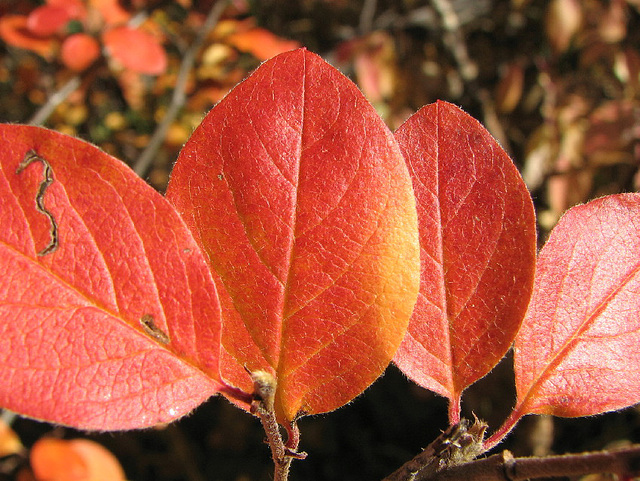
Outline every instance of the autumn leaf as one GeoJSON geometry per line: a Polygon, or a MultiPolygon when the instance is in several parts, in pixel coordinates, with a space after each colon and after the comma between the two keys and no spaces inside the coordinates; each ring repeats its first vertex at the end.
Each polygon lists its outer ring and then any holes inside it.
{"type": "Polygon", "coordinates": [[[0,418],[0,458],[22,453],[24,451],[24,447],[21,442],[20,439],[13,429],[6,423],[4,419],[0,418]]]}
{"type": "Polygon", "coordinates": [[[422,266],[420,294],[405,339],[393,361],[415,382],[450,399],[452,403],[450,415],[454,423],[459,415],[459,398],[464,389],[490,371],[510,347],[525,312],[531,291],[535,262],[536,238],[534,211],[530,196],[515,166],[503,150],[480,123],[454,105],[441,101],[424,107],[399,128],[395,134],[409,166],[417,199],[422,266]]]}
{"type": "Polygon", "coordinates": [[[126,477],[122,467],[113,454],[99,444],[87,439],[81,439],[67,440],[51,438],[41,438],[33,446],[30,455],[30,462],[36,481],[124,481],[126,477]]]}
{"type": "Polygon", "coordinates": [[[276,409],[280,422],[292,421],[298,414],[326,412],[343,405],[364,390],[386,368],[402,338],[417,295],[419,260],[415,204],[407,168],[392,135],[352,82],[315,55],[301,48],[271,59],[237,87],[209,113],[180,152],[166,195],[180,212],[209,257],[221,300],[223,315],[223,376],[246,391],[252,386],[244,369],[268,371],[277,378],[276,409]]]}
{"type": "Polygon", "coordinates": [[[235,47],[240,51],[250,53],[259,60],[266,60],[281,53],[300,47],[300,45],[297,41],[284,39],[277,36],[264,28],[254,27],[244,31],[239,31],[228,36],[225,40],[227,43],[235,47]]]}
{"type": "Polygon", "coordinates": [[[89,429],[123,429],[147,426],[172,420],[190,411],[222,387],[219,372],[220,311],[216,291],[205,258],[179,216],[162,197],[133,173],[127,166],[85,142],[43,128],[15,125],[1,125],[0,184],[0,333],[0,405],[28,416],[89,429]]]}
{"type": "Polygon", "coordinates": [[[62,42],[61,53],[61,60],[69,69],[79,72],[85,70],[99,58],[100,54],[100,46],[97,40],[93,37],[87,34],[81,33],[71,35],[62,42]]]}
{"type": "Polygon", "coordinates": [[[640,402],[640,215],[640,194],[621,194],[598,199],[569,210],[554,229],[540,253],[531,304],[515,343],[515,369],[518,400],[514,411],[517,416],[530,413],[564,416],[585,416],[622,408],[640,402]]]}
{"type": "Polygon", "coordinates": [[[46,37],[54,35],[62,31],[69,21],[78,18],[83,18],[87,16],[87,12],[83,5],[79,5],[75,2],[59,2],[58,5],[47,4],[36,8],[28,15],[27,22],[27,27],[30,32],[39,37],[46,37]]]}
{"type": "Polygon", "coordinates": [[[27,27],[27,17],[22,15],[5,15],[0,18],[0,37],[3,41],[12,46],[29,50],[34,52],[47,59],[51,59],[55,53],[57,46],[55,39],[49,38],[42,38],[29,31],[27,27]]]}
{"type": "Polygon", "coordinates": [[[126,26],[120,26],[108,30],[103,34],[102,38],[105,48],[111,57],[116,61],[124,68],[139,73],[150,75],[158,75],[166,71],[168,62],[166,53],[164,49],[157,39],[151,34],[143,30],[126,26]]]}

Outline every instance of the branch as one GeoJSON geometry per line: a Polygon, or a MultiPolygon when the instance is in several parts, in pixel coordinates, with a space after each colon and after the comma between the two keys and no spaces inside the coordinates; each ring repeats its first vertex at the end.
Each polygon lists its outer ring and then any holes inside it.
{"type": "Polygon", "coordinates": [[[509,451],[457,466],[425,476],[414,477],[414,481],[431,481],[458,480],[463,479],[467,481],[521,481],[544,477],[576,476],[599,473],[606,473],[615,474],[621,477],[630,477],[640,475],[640,446],[607,451],[542,457],[514,458],[509,451]]]}
{"type": "Polygon", "coordinates": [[[444,30],[443,41],[445,45],[451,52],[458,66],[461,77],[466,82],[475,81],[478,74],[478,68],[475,62],[470,59],[463,33],[460,29],[461,27],[459,18],[450,0],[432,0],[432,4],[440,16],[442,21],[442,25],[444,30]]]}
{"type": "Polygon", "coordinates": [[[30,125],[41,125],[46,121],[56,108],[59,105],[67,99],[71,93],[75,91],[81,84],[81,79],[79,75],[76,75],[68,81],[57,91],[48,98],[46,103],[38,109],[38,111],[26,122],[30,125]]]}
{"type": "Polygon", "coordinates": [[[157,152],[166,138],[167,131],[177,116],[180,110],[186,101],[186,89],[189,75],[194,66],[197,54],[203,45],[208,33],[215,25],[229,2],[228,0],[218,0],[212,7],[204,23],[200,29],[196,38],[184,55],[177,77],[170,104],[162,121],[157,127],[148,145],[140,155],[134,164],[134,170],[139,176],[143,177],[150,167],[157,152]]]}
{"type": "Polygon", "coordinates": [[[437,475],[451,467],[470,462],[484,452],[483,441],[487,426],[484,422],[477,420],[472,426],[467,419],[462,419],[459,423],[452,425],[419,454],[382,481],[416,481],[437,475]]]}
{"type": "Polygon", "coordinates": [[[292,460],[306,458],[306,453],[296,451],[299,438],[297,427],[293,423],[289,431],[295,435],[289,438],[285,444],[280,431],[280,427],[277,421],[274,404],[276,388],[276,379],[269,373],[264,371],[249,372],[253,381],[254,386],[253,401],[251,405],[251,412],[259,417],[267,436],[268,443],[271,449],[274,466],[274,481],[287,481],[292,460]]]}
{"type": "Polygon", "coordinates": [[[622,478],[640,475],[640,445],[615,450],[553,456],[516,458],[508,451],[482,459],[474,459],[486,450],[483,441],[486,425],[478,420],[471,426],[469,420],[463,419],[457,424],[453,425],[419,454],[382,481],[437,481],[454,480],[477,481],[523,481],[529,479],[548,477],[559,477],[606,473],[618,475],[622,478]]]}

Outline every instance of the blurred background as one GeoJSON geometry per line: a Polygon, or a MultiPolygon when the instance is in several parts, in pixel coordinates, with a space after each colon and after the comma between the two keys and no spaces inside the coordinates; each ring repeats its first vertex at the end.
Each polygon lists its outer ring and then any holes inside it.
{"type": "MultiPolygon", "coordinates": [[[[640,190],[640,0],[262,0],[201,0],[0,0],[0,121],[38,124],[88,140],[129,164],[156,189],[163,192],[179,150],[207,111],[261,62],[281,52],[302,46],[316,52],[355,81],[392,130],[421,107],[440,98],[455,103],[482,122],[513,158],[535,199],[541,243],[566,208],[605,194],[640,190]]],[[[447,425],[445,400],[409,383],[394,366],[357,400],[333,413],[301,420],[302,448],[310,454],[307,460],[293,463],[292,480],[373,480],[385,477],[431,442],[447,425]]],[[[272,465],[259,421],[217,397],[174,425],[152,430],[94,435],[18,418],[11,425],[26,448],[45,435],[67,438],[90,437],[114,452],[130,480],[248,481],[272,479],[272,465]]],[[[636,409],[585,419],[526,418],[501,447],[520,455],[575,452],[640,441],[640,418],[636,409]]],[[[503,422],[515,399],[511,361],[508,357],[488,376],[471,387],[462,399],[465,416],[477,415],[495,429],[503,422]]],[[[26,454],[3,451],[0,434],[0,479],[33,479],[26,454]]]]}

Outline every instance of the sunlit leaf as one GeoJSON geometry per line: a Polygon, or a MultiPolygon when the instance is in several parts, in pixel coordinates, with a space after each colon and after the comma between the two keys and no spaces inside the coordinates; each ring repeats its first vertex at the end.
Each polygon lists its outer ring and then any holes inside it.
{"type": "Polygon", "coordinates": [[[174,419],[188,412],[221,387],[219,372],[220,312],[216,292],[204,256],[174,209],[124,164],[83,141],[37,127],[2,125],[0,129],[1,152],[0,157],[0,240],[0,405],[25,415],[84,428],[119,429],[147,426],[174,419]]]}
{"type": "Polygon", "coordinates": [[[524,315],[530,295],[534,273],[536,242],[535,218],[531,198],[514,164],[481,124],[452,104],[438,102],[423,108],[398,129],[396,136],[407,161],[413,181],[418,208],[422,267],[420,295],[409,326],[408,333],[394,360],[401,369],[417,383],[448,398],[456,405],[463,390],[491,370],[509,348],[524,315]]]}
{"type": "Polygon", "coordinates": [[[353,84],[317,56],[302,49],[280,55],[264,64],[210,112],[180,153],[166,196],[174,203],[209,256],[221,298],[223,313],[224,376],[247,391],[251,384],[244,368],[269,370],[277,378],[276,407],[280,421],[290,421],[301,412],[316,413],[336,409],[360,393],[385,370],[403,336],[418,291],[419,259],[415,204],[407,167],[389,130],[353,84]]]}
{"type": "Polygon", "coordinates": [[[515,411],[521,413],[541,413],[565,416],[584,416],[621,408],[640,402],[640,194],[622,194],[602,198],[571,209],[562,218],[551,234],[540,254],[533,295],[529,309],[515,343],[515,366],[518,403],[515,411]]]}

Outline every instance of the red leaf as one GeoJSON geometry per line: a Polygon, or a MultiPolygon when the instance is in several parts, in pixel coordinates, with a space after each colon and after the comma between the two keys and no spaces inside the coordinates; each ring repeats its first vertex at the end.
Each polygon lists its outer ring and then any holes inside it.
{"type": "Polygon", "coordinates": [[[535,219],[531,198],[514,164],[481,124],[452,104],[438,102],[423,108],[402,125],[395,134],[407,161],[413,179],[418,208],[422,265],[420,295],[409,326],[408,333],[394,360],[401,369],[418,384],[449,398],[456,410],[460,395],[465,388],[490,371],[509,348],[524,315],[531,290],[534,272],[536,243],[535,219]]]}
{"type": "Polygon", "coordinates": [[[0,268],[0,405],[29,416],[90,429],[125,429],[168,422],[188,412],[219,389],[219,305],[209,269],[201,251],[174,209],[156,192],[135,175],[127,166],[87,143],[46,129],[15,125],[1,125],[2,148],[0,158],[0,268]],[[22,170],[18,167],[33,149],[40,156],[22,170]],[[47,187],[45,178],[53,179],[47,187]]]}
{"type": "Polygon", "coordinates": [[[83,33],[79,33],[70,36],[64,40],[61,50],[61,58],[63,63],[72,70],[79,72],[84,70],[90,66],[100,55],[100,47],[98,41],[92,36],[83,33]]]}
{"type": "Polygon", "coordinates": [[[222,365],[224,377],[248,390],[251,384],[243,368],[268,370],[277,377],[276,408],[281,421],[291,421],[299,412],[314,413],[330,411],[351,400],[377,378],[387,366],[403,336],[417,294],[419,266],[415,204],[407,169],[390,132],[354,85],[317,56],[302,49],[280,55],[263,65],[210,112],[180,153],[167,192],[167,198],[176,205],[210,257],[222,303],[224,324],[223,345],[228,354],[222,365]]]}
{"type": "Polygon", "coordinates": [[[40,55],[45,58],[51,59],[56,50],[57,42],[53,39],[46,39],[38,37],[27,29],[27,17],[20,15],[6,15],[0,18],[0,38],[10,45],[16,47],[32,51],[40,55]]]}
{"type": "Polygon", "coordinates": [[[54,35],[66,26],[68,22],[74,18],[73,12],[66,8],[59,6],[44,5],[35,9],[28,15],[27,24],[28,30],[39,37],[46,37],[54,35]]]}
{"type": "Polygon", "coordinates": [[[112,58],[121,64],[123,68],[136,72],[149,75],[158,75],[162,73],[166,70],[168,61],[166,53],[164,49],[154,36],[142,30],[124,26],[114,28],[107,31],[103,34],[103,41],[106,49],[112,58]]]}
{"type": "Polygon", "coordinates": [[[554,229],[540,254],[532,301],[515,343],[515,365],[518,402],[515,411],[519,413],[543,413],[564,416],[584,416],[622,408],[640,402],[640,194],[623,194],[601,198],[569,210],[554,229]]]}

